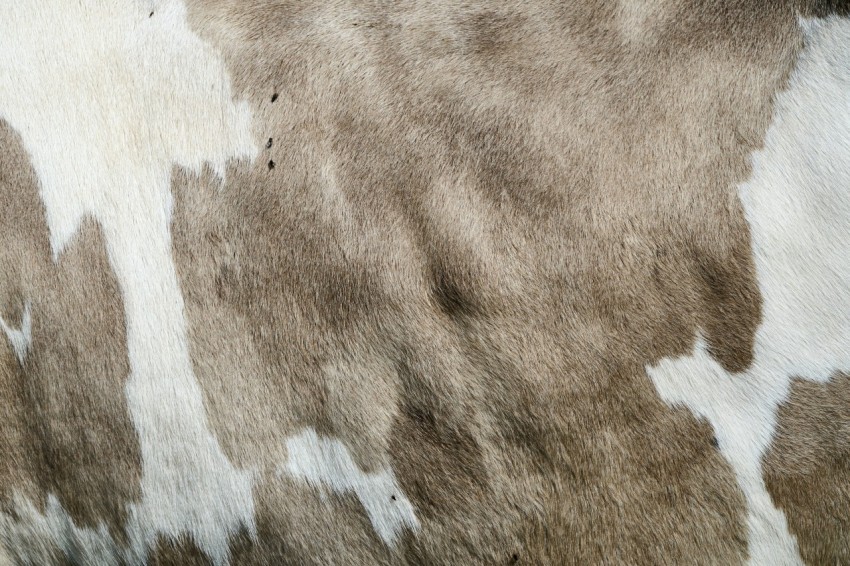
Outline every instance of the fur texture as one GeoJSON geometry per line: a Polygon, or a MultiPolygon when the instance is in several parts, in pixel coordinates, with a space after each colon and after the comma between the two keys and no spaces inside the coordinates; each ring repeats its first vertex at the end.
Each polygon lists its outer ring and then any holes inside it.
{"type": "Polygon", "coordinates": [[[850,561],[850,414],[848,282],[842,240],[850,228],[848,131],[843,109],[850,94],[850,19],[843,3],[674,0],[429,2],[216,0],[35,0],[6,6],[0,27],[0,424],[0,564],[101,564],[511,564],[830,564],[850,561]]]}

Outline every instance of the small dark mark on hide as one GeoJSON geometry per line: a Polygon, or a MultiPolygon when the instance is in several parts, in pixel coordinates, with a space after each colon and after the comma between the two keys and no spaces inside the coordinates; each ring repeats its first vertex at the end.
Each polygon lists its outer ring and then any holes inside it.
{"type": "Polygon", "coordinates": [[[266,147],[267,149],[272,147],[273,143],[273,138],[270,137],[267,142],[266,147]]]}
{"type": "Polygon", "coordinates": [[[397,499],[395,495],[392,495],[391,498],[392,501],[396,501],[397,499]]]}
{"type": "Polygon", "coordinates": [[[278,93],[273,93],[272,97],[271,98],[271,102],[275,102],[278,98],[278,93]]]}
{"type": "Polygon", "coordinates": [[[153,16],[154,15],[154,11],[151,11],[149,15],[149,18],[153,16]]]}
{"type": "Polygon", "coordinates": [[[713,447],[715,448],[719,448],[719,444],[718,440],[716,436],[712,436],[711,441],[710,441],[713,447]]]}
{"type": "Polygon", "coordinates": [[[518,554],[514,553],[511,558],[511,563],[517,563],[519,559],[519,558],[518,554]]]}
{"type": "Polygon", "coordinates": [[[274,169],[275,165],[274,161],[273,160],[269,160],[268,165],[268,169],[270,170],[274,169]]]}

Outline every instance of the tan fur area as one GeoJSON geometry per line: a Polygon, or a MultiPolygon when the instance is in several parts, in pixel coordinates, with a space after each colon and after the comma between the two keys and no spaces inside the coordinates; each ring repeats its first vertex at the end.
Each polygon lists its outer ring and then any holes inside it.
{"type": "Polygon", "coordinates": [[[797,538],[803,558],[810,564],[842,564],[850,562],[850,440],[850,375],[836,375],[830,383],[820,384],[798,380],[794,384],[791,396],[780,411],[780,425],[770,453],[764,459],[766,484],[777,506],[785,511],[791,531],[797,538]]]}
{"type": "Polygon", "coordinates": [[[190,541],[183,536],[176,541],[166,540],[160,537],[157,541],[156,547],[152,551],[148,563],[152,566],[206,566],[211,563],[198,548],[190,541]]]}
{"type": "Polygon", "coordinates": [[[0,316],[17,326],[26,300],[31,302],[32,346],[21,367],[3,335],[0,341],[0,452],[0,501],[4,510],[15,512],[10,505],[14,492],[43,507],[47,494],[54,494],[78,526],[96,527],[103,521],[115,538],[123,539],[127,503],[137,499],[140,468],[137,438],[127,411],[123,385],[128,371],[121,300],[97,226],[87,221],[73,244],[56,265],[51,258],[43,207],[39,199],[37,180],[18,136],[4,122],[0,124],[0,251],[0,316]]]}
{"type": "MultiPolygon", "coordinates": [[[[802,45],[795,16],[844,13],[835,3],[668,0],[529,2],[186,0],[191,28],[225,60],[236,98],[249,102],[259,156],[251,163],[229,163],[223,181],[207,166],[200,175],[173,167],[172,250],[185,307],[190,354],[212,433],[234,467],[254,472],[255,538],[244,529],[229,540],[232,564],[742,564],[748,555],[745,499],[708,423],[661,400],[644,367],[690,351],[696,331],[702,331],[716,360],[730,373],[750,367],[761,309],[748,228],[735,188],[750,175],[750,155],[762,145],[776,94],[782,89],[802,45]],[[390,469],[415,510],[420,528],[402,530],[396,546],[381,541],[358,495],[320,489],[286,473],[287,439],[308,428],[343,443],[364,475],[390,469]]],[[[35,173],[17,134],[0,120],[0,317],[17,325],[27,300],[32,303],[33,343],[23,366],[0,333],[0,511],[14,515],[14,492],[42,507],[53,492],[78,526],[107,525],[114,540],[125,545],[128,505],[140,500],[141,455],[123,389],[129,372],[122,299],[97,224],[89,218],[54,264],[35,173]]],[[[840,376],[826,386],[799,381],[779,414],[777,437],[764,463],[766,484],[808,564],[850,563],[850,378],[840,376]]],[[[209,560],[192,539],[158,537],[149,564],[208,564],[209,560]]]]}
{"type": "MultiPolygon", "coordinates": [[[[747,155],[759,145],[771,116],[770,100],[788,73],[798,46],[791,9],[771,11],[743,2],[717,12],[670,1],[644,21],[653,36],[638,44],[610,25],[619,8],[606,2],[573,5],[466,3],[463,8],[417,3],[404,5],[193,2],[189,12],[196,31],[223,51],[238,92],[254,105],[256,139],[271,142],[252,167],[229,171],[227,186],[175,176],[174,247],[187,302],[195,362],[217,435],[234,462],[273,465],[286,457],[281,439],[308,425],[345,441],[364,471],[390,462],[423,524],[420,533],[407,533],[395,559],[415,563],[577,563],[741,562],[747,553],[742,498],[727,465],[712,446],[711,427],[660,402],[642,369],[648,362],[686,351],[697,326],[705,330],[715,356],[730,370],[747,368],[760,311],[746,225],[733,187],[748,175],[747,155]]],[[[290,553],[305,562],[361,563],[387,560],[354,496],[323,501],[315,491],[287,480],[269,480],[257,494],[261,542],[240,555],[261,563],[265,552],[290,553]]]]}

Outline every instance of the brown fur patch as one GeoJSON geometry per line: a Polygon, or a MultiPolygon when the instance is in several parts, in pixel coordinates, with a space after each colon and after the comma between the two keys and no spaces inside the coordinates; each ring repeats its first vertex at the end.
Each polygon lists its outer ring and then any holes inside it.
{"type": "Polygon", "coordinates": [[[162,537],[158,537],[153,549],[148,557],[148,563],[151,566],[211,566],[212,563],[197,546],[195,543],[185,537],[181,537],[176,540],[172,540],[162,537]]]}
{"type": "Polygon", "coordinates": [[[850,564],[850,461],[850,376],[838,373],[830,382],[822,384],[798,379],[793,382],[791,395],[779,411],[777,435],[763,461],[766,485],[776,505],[785,512],[790,530],[797,538],[802,556],[808,564],[850,564]]]}
{"type": "Polygon", "coordinates": [[[177,541],[167,539],[159,536],[148,558],[148,564],[151,566],[210,566],[212,563],[196,545],[185,537],[180,537],[177,541]]]}
{"type": "Polygon", "coordinates": [[[52,260],[43,208],[38,192],[37,181],[19,137],[4,122],[0,124],[0,226],[0,314],[14,326],[20,321],[24,301],[31,301],[32,347],[21,368],[4,336],[0,336],[0,408],[0,446],[5,457],[0,458],[0,500],[8,504],[16,490],[42,508],[48,493],[54,493],[78,526],[96,527],[103,521],[113,535],[123,541],[127,504],[139,498],[140,457],[136,434],[130,421],[124,393],[124,383],[129,371],[124,334],[123,306],[98,228],[88,220],[56,264],[52,260]]]}
{"type": "MultiPolygon", "coordinates": [[[[223,52],[238,91],[253,103],[257,140],[274,140],[253,166],[228,172],[228,185],[218,194],[208,181],[176,180],[175,247],[192,330],[193,352],[217,433],[237,462],[262,461],[269,469],[284,461],[283,439],[308,425],[345,440],[363,470],[390,463],[423,522],[420,533],[406,534],[397,561],[443,563],[576,563],[740,562],[746,554],[743,498],[705,423],[660,402],[643,369],[647,363],[686,352],[697,328],[703,329],[718,360],[732,372],[748,366],[760,310],[746,224],[733,188],[749,174],[748,154],[760,146],[771,115],[771,100],[789,72],[798,43],[792,9],[736,1],[717,7],[671,0],[637,13],[647,42],[622,33],[620,7],[612,3],[479,2],[456,4],[189,2],[192,25],[223,52]],[[373,402],[331,403],[345,377],[369,385],[373,402]],[[227,369],[205,360],[218,359],[226,351],[227,369]]],[[[357,563],[377,542],[356,499],[347,494],[314,508],[314,489],[283,480],[258,493],[261,547],[277,537],[292,555],[312,563],[335,548],[337,561],[357,563]]]]}

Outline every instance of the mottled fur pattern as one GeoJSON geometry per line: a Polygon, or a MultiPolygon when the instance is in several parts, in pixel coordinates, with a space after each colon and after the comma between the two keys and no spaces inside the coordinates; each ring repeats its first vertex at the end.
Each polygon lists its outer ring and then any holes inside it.
{"type": "MultiPolygon", "coordinates": [[[[839,28],[850,14],[844,2],[655,0],[556,2],[438,1],[86,0],[84,10],[57,0],[32,0],[12,9],[0,33],[12,38],[15,25],[41,29],[47,39],[0,42],[0,471],[0,563],[305,564],[739,564],[752,560],[758,531],[748,528],[749,499],[715,421],[687,402],[674,402],[658,373],[698,358],[721,379],[746,380],[762,358],[758,338],[769,314],[759,236],[738,189],[760,180],[753,156],[761,152],[783,179],[808,179],[806,170],[769,159],[777,112],[804,123],[808,107],[792,96],[798,63],[810,47],[850,52],[840,35],[805,31],[810,19],[839,28]],[[67,53],[49,34],[69,29],[67,53]]],[[[833,564],[850,562],[850,376],[850,367],[832,367],[829,376],[789,374],[770,427],[759,478],[787,529],[786,563],[833,564]]],[[[849,209],[814,203],[814,225],[838,226],[849,209]]],[[[806,156],[849,170],[848,144],[806,156]]],[[[842,291],[829,279],[816,297],[826,306],[842,291]]],[[[736,411],[763,403],[759,397],[732,399],[736,411]]],[[[757,221],[775,227],[784,217],[766,214],[757,221]]],[[[850,332],[841,322],[823,332],[850,332]]]]}

